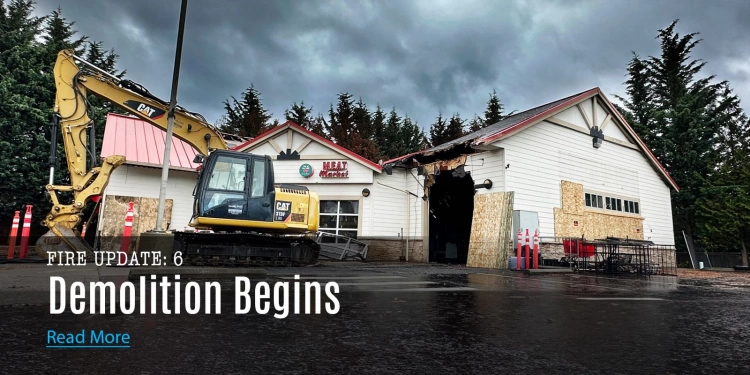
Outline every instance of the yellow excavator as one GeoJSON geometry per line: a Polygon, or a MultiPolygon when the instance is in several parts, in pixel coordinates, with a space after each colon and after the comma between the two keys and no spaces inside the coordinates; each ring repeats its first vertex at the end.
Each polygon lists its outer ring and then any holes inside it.
{"type": "MultiPolygon", "coordinates": [[[[189,144],[198,151],[196,162],[201,163],[194,192],[193,217],[189,226],[208,231],[174,231],[174,251],[181,251],[185,264],[206,265],[302,265],[316,263],[320,248],[314,237],[319,221],[319,197],[305,186],[275,183],[272,157],[230,150],[221,133],[198,114],[176,105],[174,116],[173,135],[189,144]]],[[[88,114],[89,107],[87,96],[93,94],[162,129],[167,129],[169,104],[154,96],[144,87],[130,80],[119,79],[76,56],[71,49],[58,52],[54,72],[56,99],[52,124],[51,164],[54,165],[57,129],[61,132],[71,185],[52,185],[53,169],[50,173],[50,184],[46,186],[53,207],[41,223],[50,230],[36,242],[36,252],[46,260],[50,251],[94,251],[80,236],[75,229],[80,222],[85,207],[92,198],[103,194],[113,170],[127,161],[123,155],[115,155],[104,158],[99,166],[96,155],[94,125],[88,114]],[[60,202],[59,192],[72,192],[72,202],[66,205],[60,202]]]]}

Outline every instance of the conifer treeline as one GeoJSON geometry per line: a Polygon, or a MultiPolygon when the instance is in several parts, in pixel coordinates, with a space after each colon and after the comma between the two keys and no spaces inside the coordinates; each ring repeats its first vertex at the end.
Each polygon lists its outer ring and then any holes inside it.
{"type": "MultiPolygon", "coordinates": [[[[335,107],[331,105],[326,116],[320,113],[313,115],[313,108],[305,105],[304,101],[293,103],[284,113],[285,119],[292,121],[374,162],[386,160],[447,142],[495,123],[504,118],[504,106],[494,90],[488,99],[483,117],[477,115],[469,122],[456,113],[446,120],[440,112],[430,127],[428,136],[408,115],[399,115],[393,106],[389,111],[378,105],[373,109],[369,108],[360,97],[356,100],[350,93],[339,93],[335,107]]],[[[264,107],[259,90],[252,84],[239,98],[232,97],[224,102],[225,113],[216,124],[222,131],[246,137],[254,137],[279,124],[264,107]]]]}

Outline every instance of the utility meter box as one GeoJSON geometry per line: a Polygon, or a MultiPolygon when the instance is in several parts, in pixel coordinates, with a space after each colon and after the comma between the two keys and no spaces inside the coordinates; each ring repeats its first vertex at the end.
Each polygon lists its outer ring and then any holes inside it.
{"type": "Polygon", "coordinates": [[[512,234],[513,242],[517,241],[518,232],[521,231],[524,239],[525,239],[526,229],[528,229],[530,240],[532,242],[534,233],[539,227],[539,221],[538,212],[531,211],[513,210],[512,226],[513,230],[512,234]]]}

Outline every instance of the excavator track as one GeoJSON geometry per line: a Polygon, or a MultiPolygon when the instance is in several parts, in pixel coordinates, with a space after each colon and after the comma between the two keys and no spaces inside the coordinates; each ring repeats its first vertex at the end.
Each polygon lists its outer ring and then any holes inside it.
{"type": "Polygon", "coordinates": [[[293,266],[309,266],[317,264],[320,251],[320,245],[310,236],[293,236],[268,234],[252,232],[232,233],[180,232],[175,232],[173,253],[181,252],[184,265],[203,266],[272,266],[276,267],[293,266]]]}

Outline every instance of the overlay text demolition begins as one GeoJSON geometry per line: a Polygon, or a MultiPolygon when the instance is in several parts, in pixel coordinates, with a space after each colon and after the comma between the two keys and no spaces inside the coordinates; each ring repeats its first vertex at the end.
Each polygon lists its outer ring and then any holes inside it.
{"type": "MultiPolygon", "coordinates": [[[[74,314],[83,314],[88,310],[90,314],[132,314],[137,310],[139,314],[157,314],[159,309],[161,314],[181,314],[183,310],[188,314],[222,314],[222,284],[215,281],[198,282],[190,281],[184,284],[180,282],[180,275],[175,275],[172,282],[164,275],[160,282],[156,282],[156,275],[152,275],[148,283],[145,276],[140,276],[138,288],[133,282],[125,281],[120,284],[118,289],[114,282],[88,282],[88,292],[85,283],[78,281],[71,283],[68,291],[64,278],[57,276],[50,276],[50,314],[62,314],[68,309],[74,314]]],[[[337,282],[328,282],[323,285],[316,281],[299,282],[278,281],[271,285],[262,281],[256,283],[253,289],[248,277],[238,276],[234,278],[234,314],[246,314],[253,310],[259,314],[268,314],[273,304],[275,318],[282,319],[287,317],[292,309],[292,314],[322,314],[323,308],[327,314],[338,314],[340,307],[336,294],[340,292],[337,282]],[[293,289],[293,299],[289,294],[293,289]]],[[[295,275],[295,280],[299,280],[299,275],[295,275]]]]}

